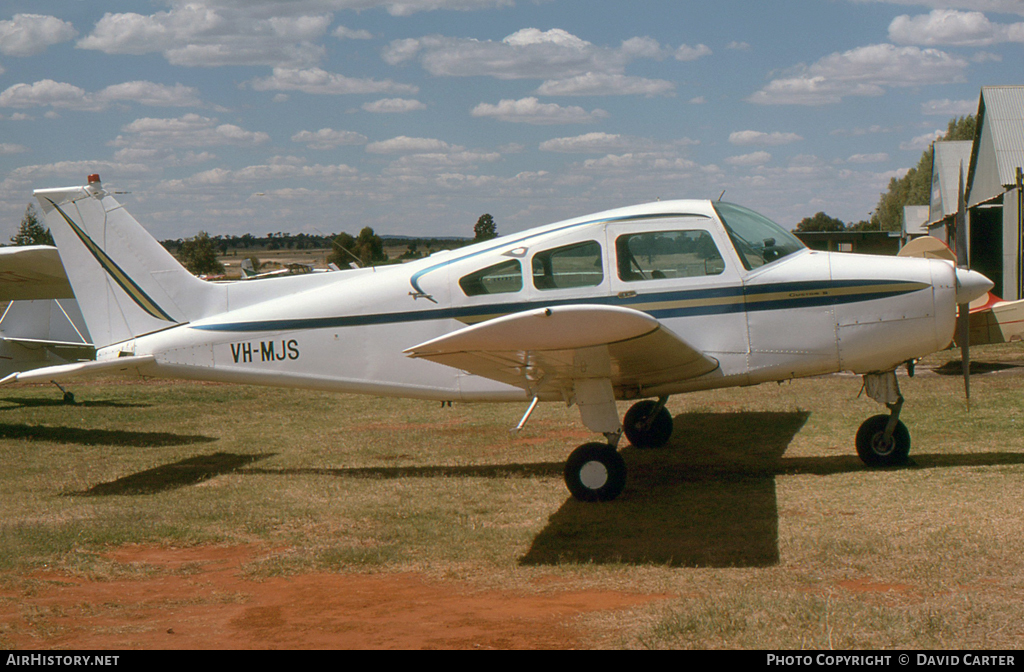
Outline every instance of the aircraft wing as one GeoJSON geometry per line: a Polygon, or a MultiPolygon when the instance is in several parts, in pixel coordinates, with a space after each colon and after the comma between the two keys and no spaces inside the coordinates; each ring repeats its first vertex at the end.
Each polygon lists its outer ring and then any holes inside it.
{"type": "Polygon", "coordinates": [[[0,248],[0,301],[75,298],[56,247],[39,245],[35,246],[6,247],[0,248]]]}
{"type": "Polygon", "coordinates": [[[1024,338],[1024,300],[1009,302],[996,302],[977,310],[971,310],[969,317],[969,338],[971,345],[980,344],[988,344],[1010,342],[1024,338]]]}
{"type": "Polygon", "coordinates": [[[95,347],[90,344],[79,342],[62,341],[26,338],[0,337],[0,341],[19,345],[28,349],[45,349],[53,352],[62,358],[70,361],[95,359],[95,347]]]}
{"type": "Polygon", "coordinates": [[[703,375],[718,368],[719,361],[700,352],[648,314],[624,307],[579,305],[568,305],[533,310],[500,317],[476,324],[407,349],[404,354],[454,367],[473,374],[522,388],[536,396],[556,396],[572,390],[574,380],[608,378],[614,387],[642,388],[703,375]]]}

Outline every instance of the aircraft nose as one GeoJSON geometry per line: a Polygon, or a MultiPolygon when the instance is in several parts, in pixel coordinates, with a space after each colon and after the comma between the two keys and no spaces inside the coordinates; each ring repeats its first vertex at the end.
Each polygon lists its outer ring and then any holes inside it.
{"type": "Polygon", "coordinates": [[[982,296],[992,288],[994,284],[991,280],[984,275],[976,271],[959,268],[956,271],[957,286],[956,291],[956,300],[957,304],[966,304],[982,296]]]}

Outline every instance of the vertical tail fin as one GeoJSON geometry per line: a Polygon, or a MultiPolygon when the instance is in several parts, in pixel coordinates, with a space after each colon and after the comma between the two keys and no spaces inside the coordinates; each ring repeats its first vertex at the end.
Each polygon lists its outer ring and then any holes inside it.
{"type": "Polygon", "coordinates": [[[205,282],[193,276],[168,252],[102,187],[98,176],[92,175],[86,187],[36,190],[34,194],[42,207],[89,331],[97,348],[106,346],[197,319],[224,306],[226,293],[223,287],[205,282]]]}

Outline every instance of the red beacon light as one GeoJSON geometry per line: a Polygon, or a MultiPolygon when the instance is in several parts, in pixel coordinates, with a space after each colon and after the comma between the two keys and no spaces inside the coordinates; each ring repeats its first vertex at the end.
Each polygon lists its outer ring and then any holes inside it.
{"type": "Polygon", "coordinates": [[[100,175],[98,174],[91,174],[87,176],[88,184],[97,184],[101,182],[100,175]]]}

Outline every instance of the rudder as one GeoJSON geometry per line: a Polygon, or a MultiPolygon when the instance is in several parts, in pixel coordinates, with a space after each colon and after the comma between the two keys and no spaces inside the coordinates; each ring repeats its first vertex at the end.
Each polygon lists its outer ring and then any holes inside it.
{"type": "Polygon", "coordinates": [[[208,283],[193,276],[129,214],[115,198],[103,189],[98,175],[90,175],[88,186],[37,190],[33,192],[42,208],[93,341],[97,347],[104,347],[200,318],[223,308],[226,293],[221,286],[208,283]]]}

